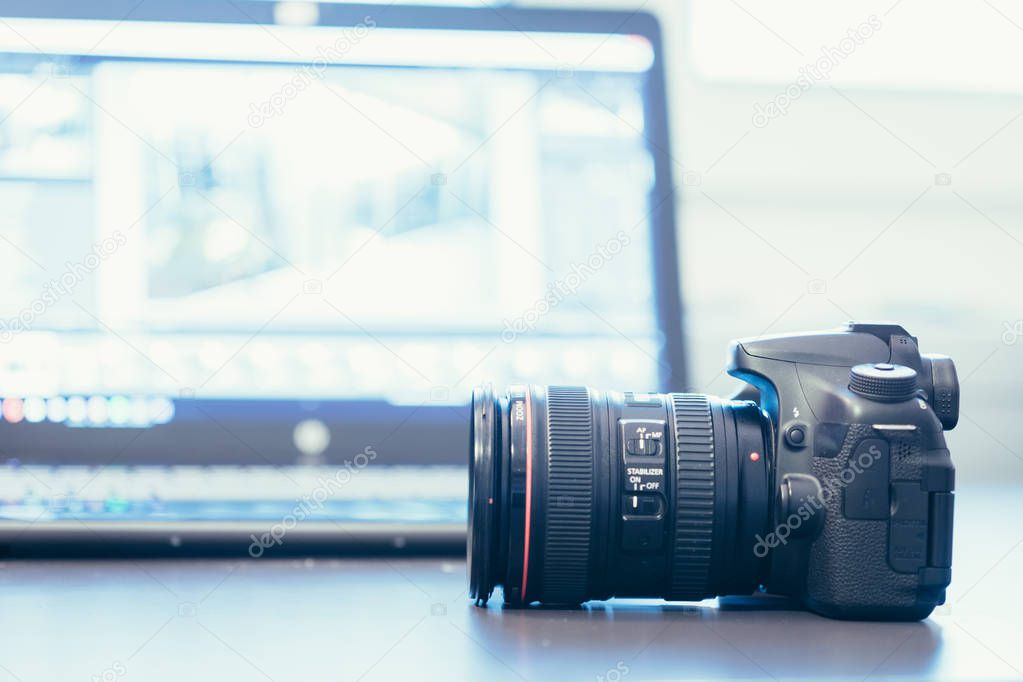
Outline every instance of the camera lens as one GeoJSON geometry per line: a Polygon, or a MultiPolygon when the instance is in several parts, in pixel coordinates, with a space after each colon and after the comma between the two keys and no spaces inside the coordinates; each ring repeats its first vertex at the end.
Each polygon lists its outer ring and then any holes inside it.
{"type": "Polygon", "coordinates": [[[500,396],[487,386],[474,390],[472,406],[468,560],[471,597],[483,605],[500,586],[506,604],[514,606],[533,603],[570,604],[614,597],[659,597],[670,600],[698,600],[719,595],[752,593],[761,582],[766,566],[754,550],[758,537],[767,536],[771,513],[772,425],[755,402],[724,400],[700,394],[604,392],[585,387],[516,385],[500,396]]]}

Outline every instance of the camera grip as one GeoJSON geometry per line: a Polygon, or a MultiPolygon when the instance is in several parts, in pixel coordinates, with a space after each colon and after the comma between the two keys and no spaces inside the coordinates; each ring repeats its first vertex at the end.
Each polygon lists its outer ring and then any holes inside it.
{"type": "Polygon", "coordinates": [[[879,442],[879,434],[873,425],[851,424],[840,451],[833,457],[812,457],[811,470],[828,493],[821,497],[826,515],[824,527],[809,549],[805,601],[809,609],[836,618],[891,620],[916,620],[924,618],[944,599],[944,590],[950,581],[952,494],[951,462],[944,448],[923,450],[921,434],[887,434],[882,457],[865,459],[863,444],[879,442]],[[857,482],[882,475],[884,514],[864,513],[861,496],[866,488],[857,482]]]}

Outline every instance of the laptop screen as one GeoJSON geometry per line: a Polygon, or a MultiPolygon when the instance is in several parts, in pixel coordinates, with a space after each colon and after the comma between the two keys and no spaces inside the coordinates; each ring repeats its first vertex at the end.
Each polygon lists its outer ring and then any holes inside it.
{"type": "Polygon", "coordinates": [[[0,450],[10,462],[96,464],[314,464],[341,461],[373,445],[388,463],[465,462],[469,396],[475,382],[587,383],[599,388],[660,389],[673,370],[667,339],[679,336],[676,317],[665,318],[657,287],[678,287],[657,266],[656,156],[659,131],[650,128],[655,50],[648,38],[624,33],[398,26],[370,12],[348,25],[323,26],[300,13],[271,25],[242,21],[7,18],[0,26],[0,263],[0,450]]]}

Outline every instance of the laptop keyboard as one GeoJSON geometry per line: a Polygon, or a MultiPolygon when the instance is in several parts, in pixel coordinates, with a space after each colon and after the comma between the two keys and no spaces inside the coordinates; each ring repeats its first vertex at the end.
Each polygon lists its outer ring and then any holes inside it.
{"type": "Polygon", "coordinates": [[[320,466],[258,467],[254,466],[170,466],[96,467],[23,465],[0,468],[0,519],[34,522],[48,520],[115,521],[226,521],[275,520],[300,515],[303,519],[340,522],[397,523],[464,523],[466,519],[467,475],[465,467],[440,466],[344,467],[320,466]]]}

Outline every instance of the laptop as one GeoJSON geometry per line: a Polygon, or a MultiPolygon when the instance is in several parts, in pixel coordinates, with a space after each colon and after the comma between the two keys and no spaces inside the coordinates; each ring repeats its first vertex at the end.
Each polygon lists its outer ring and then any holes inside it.
{"type": "Polygon", "coordinates": [[[600,387],[677,390],[685,385],[662,51],[657,21],[645,13],[205,0],[82,2],[11,0],[0,18],[0,377],[0,548],[4,556],[229,553],[263,557],[323,551],[460,552],[465,542],[469,399],[474,383],[585,383],[600,387]]]}

